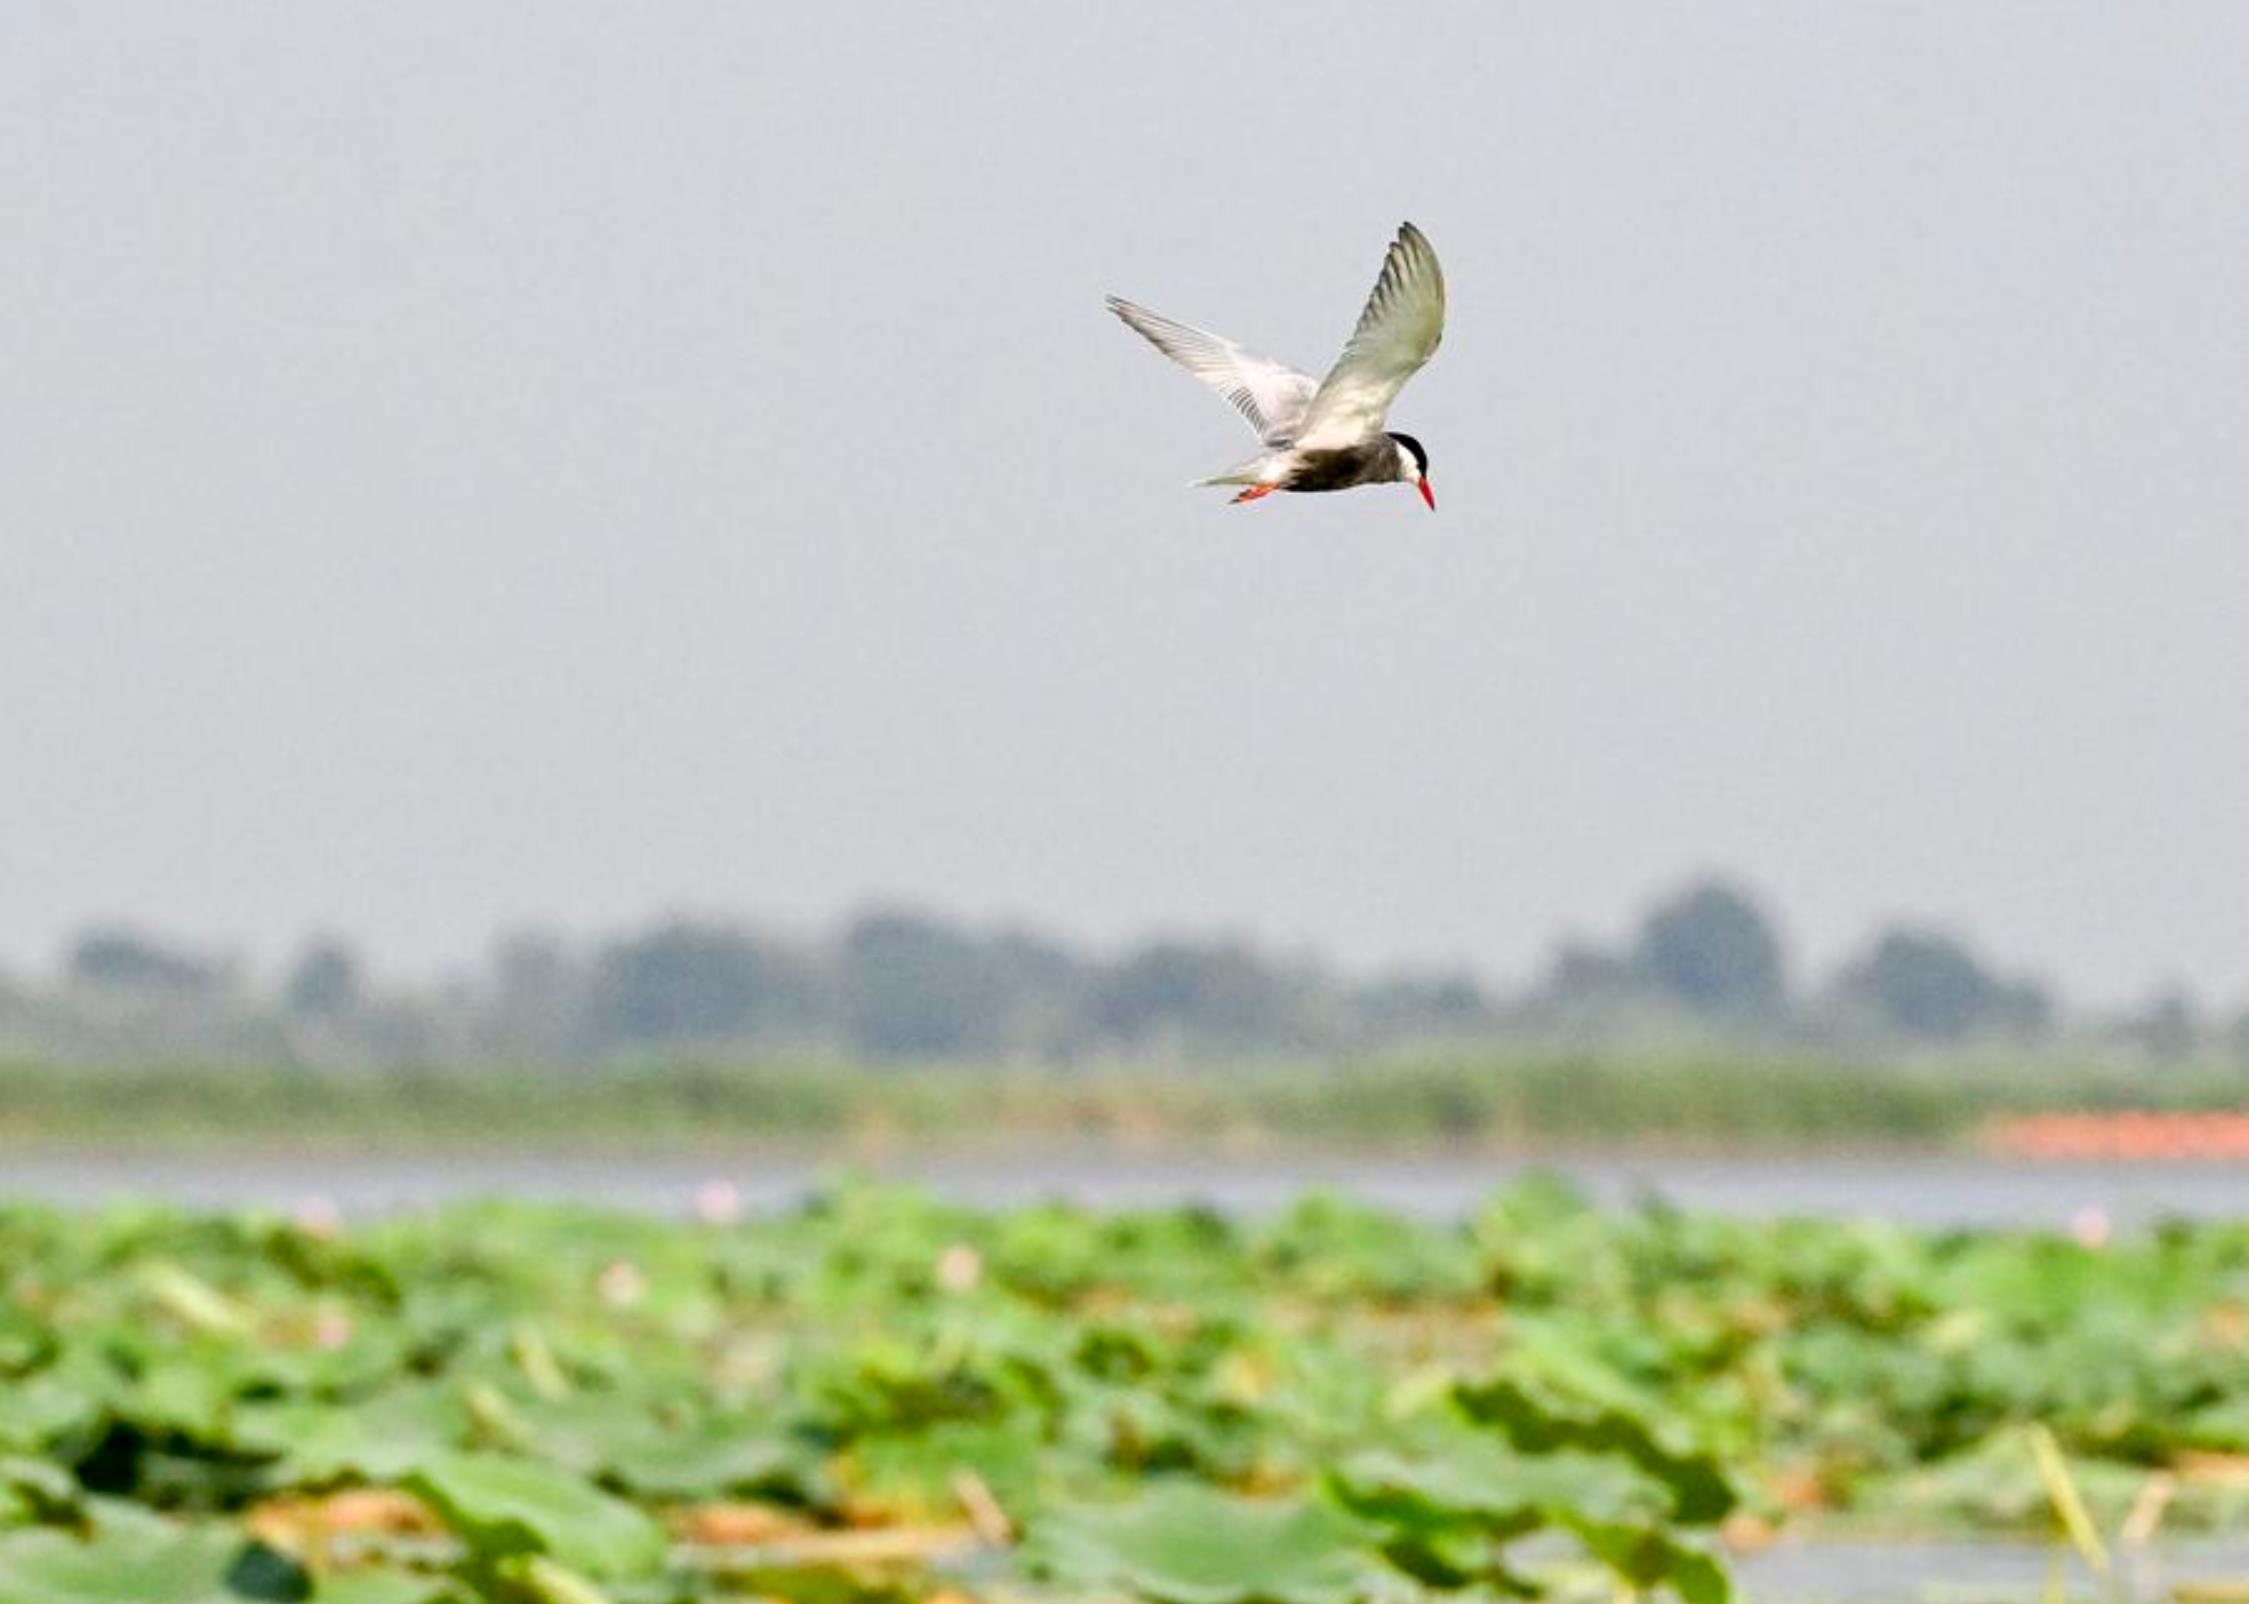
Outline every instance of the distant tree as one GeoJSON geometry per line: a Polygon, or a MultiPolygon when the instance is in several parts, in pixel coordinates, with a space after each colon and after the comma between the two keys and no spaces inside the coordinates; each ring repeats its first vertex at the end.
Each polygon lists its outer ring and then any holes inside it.
{"type": "Polygon", "coordinates": [[[493,940],[467,1009],[481,1054],[514,1062],[580,1062],[619,1042],[598,1040],[594,1012],[594,961],[557,933],[536,927],[503,929],[493,940]]]}
{"type": "MultiPolygon", "coordinates": [[[[992,1051],[1001,1043],[1011,1004],[1008,963],[997,945],[950,923],[906,911],[875,911],[859,917],[848,927],[841,948],[841,981],[845,1034],[854,1047],[881,1056],[943,1056],[992,1051]]],[[[1015,949],[1010,956],[1015,963],[1032,962],[1028,949],[1015,949]]]]}
{"type": "Polygon", "coordinates": [[[1219,1046],[1299,1046],[1307,1034],[1300,1004],[1302,985],[1241,945],[1228,942],[1207,943],[1162,941],[1138,949],[1104,972],[1096,982],[1091,1005],[1094,1026],[1101,1036],[1127,1046],[1166,1036],[1219,1046]]]}
{"type": "Polygon", "coordinates": [[[595,958],[586,1001],[589,1030],[602,1047],[673,1043],[726,1043],[747,1037],[781,999],[780,978],[763,942],[754,934],[737,928],[675,919],[603,947],[595,958]]]}
{"type": "Polygon", "coordinates": [[[1076,952],[1061,943],[1029,931],[1011,929],[992,937],[988,943],[993,959],[1008,978],[1010,989],[1021,993],[1071,995],[1081,992],[1087,981],[1085,964],[1076,952]]]}
{"type": "Polygon", "coordinates": [[[1533,1008],[1549,1012],[1574,1013],[1611,1006],[1643,991],[1642,980],[1631,960],[1578,940],[1566,941],[1555,952],[1545,976],[1534,991],[1533,1008]]]}
{"type": "Polygon", "coordinates": [[[1394,976],[1354,987],[1349,1000],[1369,1034],[1384,1040],[1456,1034],[1489,1026],[1493,1017],[1491,1005],[1473,976],[1457,974],[1429,976],[1394,976]]]}
{"type": "Polygon", "coordinates": [[[1961,941],[1940,931],[1903,927],[1882,933],[1867,953],[1842,969],[1835,988],[1847,1005],[1861,1010],[1883,1027],[1905,1037],[1931,1041],[1955,1041],[1981,1034],[2002,1032],[2024,1036],[2042,1033],[2051,1018],[2051,1003],[2043,989],[2028,981],[2006,979],[1992,972],[1961,941]]]}
{"type": "Polygon", "coordinates": [[[77,937],[68,956],[68,973],[74,983],[100,988],[195,993],[217,990],[227,982],[230,973],[227,964],[126,927],[109,926],[92,928],[77,937]]]}
{"type": "Polygon", "coordinates": [[[1006,999],[1005,1019],[999,1030],[1004,1046],[1048,1058],[1066,1056],[1084,1046],[1088,1030],[1086,1015],[1092,980],[1087,964],[1078,951],[1046,937],[1018,929],[1001,932],[989,944],[1006,999]]]}
{"type": "Polygon", "coordinates": [[[335,1018],[355,1012],[362,1004],[364,987],[362,963],[352,948],[333,938],[319,938],[301,952],[282,985],[282,1004],[288,1013],[307,1018],[335,1018]]]}
{"type": "Polygon", "coordinates": [[[2181,987],[2173,986],[2158,993],[2122,1021],[2118,1032],[2123,1039],[2156,1063],[2175,1064],[2193,1057],[2203,1042],[2202,1016],[2192,996],[2181,987]]]}
{"type": "Polygon", "coordinates": [[[504,931],[493,939],[488,959],[486,984],[494,1007],[509,1012],[519,1011],[551,1015],[573,1006],[585,983],[584,968],[563,938],[545,930],[518,928],[504,931]]]}
{"type": "Polygon", "coordinates": [[[1632,968],[1650,989],[1668,996],[1696,1013],[1739,1019],[1775,1018],[1787,1008],[1788,986],[1785,952],[1770,920],[1749,894],[1722,881],[1706,881],[1681,891],[1655,906],[1643,922],[1633,954],[1632,968]]]}

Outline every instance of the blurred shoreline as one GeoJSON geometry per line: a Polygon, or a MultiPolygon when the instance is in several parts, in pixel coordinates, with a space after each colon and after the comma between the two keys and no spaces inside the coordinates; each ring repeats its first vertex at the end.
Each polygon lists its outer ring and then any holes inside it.
{"type": "Polygon", "coordinates": [[[136,1150],[813,1152],[853,1161],[907,1151],[1091,1145],[1129,1152],[1193,1152],[1243,1159],[1302,1153],[1441,1153],[1467,1157],[1592,1152],[1801,1154],[1839,1149],[2134,1159],[2239,1158],[2249,1151],[2249,1091],[2238,1072],[2164,1075],[2066,1063],[1937,1059],[1866,1063],[1738,1054],[1444,1053],[1340,1062],[1034,1066],[673,1061],[584,1068],[323,1070],[294,1065],[84,1067],[0,1061],[0,1153],[37,1147],[136,1150]]]}
{"type": "Polygon", "coordinates": [[[490,1199],[610,1208],[665,1217],[719,1220],[789,1208],[824,1188],[860,1181],[913,1187],[977,1207],[1010,1208],[1055,1201],[1104,1210],[1205,1206],[1230,1214],[1268,1214],[1319,1191],[1421,1219],[1465,1218],[1501,1189],[1535,1175],[1558,1179],[1604,1207],[1666,1206],[1757,1219],[1803,1216],[1874,1219],[1923,1228],[2006,1227],[2054,1231],[2093,1241],[2172,1218],[2249,1218],[2249,1167],[2219,1163],[2022,1162],[1963,1154],[1845,1151],[1805,1154],[1663,1154],[1584,1150],[1507,1155],[1432,1152],[1384,1155],[1302,1151],[1251,1156],[1085,1145],[1025,1144],[978,1150],[923,1148],[859,1157],[812,1151],[472,1148],[412,1151],[169,1150],[56,1147],[13,1150],[0,1159],[0,1202],[35,1201],[76,1208],[134,1201],[207,1209],[255,1208],[364,1217],[490,1199]]]}

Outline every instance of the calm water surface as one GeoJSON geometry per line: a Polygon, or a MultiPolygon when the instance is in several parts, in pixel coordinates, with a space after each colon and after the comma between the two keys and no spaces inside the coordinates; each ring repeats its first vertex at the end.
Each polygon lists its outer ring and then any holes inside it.
{"type": "Polygon", "coordinates": [[[2188,1540],[2147,1553],[2120,1555],[2114,1591],[2105,1590],[2073,1556],[2058,1559],[2054,1548],[2024,1543],[1973,1542],[1785,1544],[1734,1566],[1741,1593],[1754,1604],[2008,1604],[2031,1604],[2044,1598],[2057,1564],[2071,1600],[2112,1599],[2128,1604],[2145,1604],[2174,1597],[2173,1589],[2194,1584],[2249,1583],[2249,1539],[2188,1540]]]}
{"type": "MultiPolygon", "coordinates": [[[[1243,1213],[1271,1210],[1310,1188],[1327,1188],[1427,1219],[1461,1215],[1490,1190],[1536,1170],[1562,1174],[1604,1203],[1627,1204],[1653,1196],[1684,1207],[1754,1217],[1790,1214],[1882,1218],[1923,1227],[1980,1224],[2065,1228],[2093,1209],[2123,1229],[2172,1215],[2200,1218],[2249,1217],[2249,1166],[2018,1162],[1959,1156],[1812,1156],[1707,1158],[1562,1154],[1540,1159],[1265,1157],[1241,1160],[1081,1149],[1039,1149],[966,1156],[925,1156],[856,1165],[858,1172],[921,1184],[965,1202],[996,1206],[1057,1197],[1096,1207],[1140,1207],[1196,1201],[1243,1213]]],[[[754,1209],[783,1207],[842,1170],[832,1159],[588,1154],[128,1154],[51,1151],[0,1155],[0,1194],[81,1206],[131,1196],[202,1207],[296,1206],[317,1198],[359,1215],[493,1196],[602,1204],[662,1214],[685,1214],[699,1186],[724,1180],[754,1209]]]]}

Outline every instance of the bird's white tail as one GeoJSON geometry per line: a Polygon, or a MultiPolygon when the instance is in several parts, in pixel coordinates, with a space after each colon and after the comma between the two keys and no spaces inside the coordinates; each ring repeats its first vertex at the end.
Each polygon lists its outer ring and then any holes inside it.
{"type": "Polygon", "coordinates": [[[1271,482],[1266,471],[1267,459],[1262,456],[1234,466],[1218,474],[1194,482],[1195,487],[1249,486],[1271,482]]]}

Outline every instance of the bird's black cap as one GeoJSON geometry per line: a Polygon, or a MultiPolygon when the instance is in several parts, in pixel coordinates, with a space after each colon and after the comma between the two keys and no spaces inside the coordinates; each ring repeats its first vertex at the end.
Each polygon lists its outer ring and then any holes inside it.
{"type": "Polygon", "coordinates": [[[1392,432],[1386,436],[1404,447],[1415,461],[1419,472],[1426,475],[1429,461],[1427,453],[1418,440],[1407,434],[1392,432]]]}

